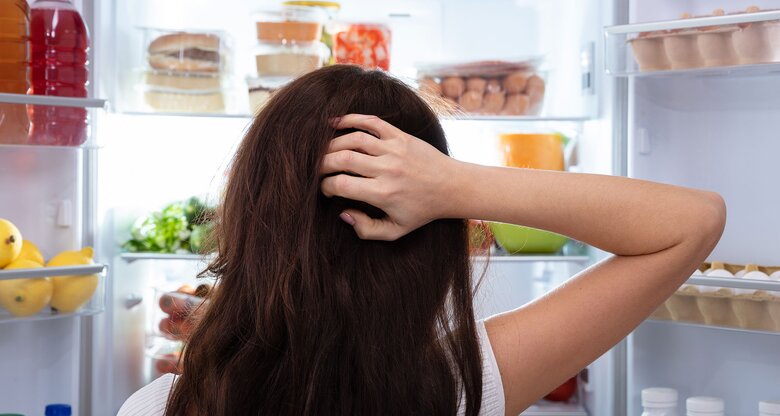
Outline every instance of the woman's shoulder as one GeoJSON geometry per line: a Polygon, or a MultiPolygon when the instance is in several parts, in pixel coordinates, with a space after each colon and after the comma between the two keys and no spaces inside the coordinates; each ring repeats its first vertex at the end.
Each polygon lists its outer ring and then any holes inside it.
{"type": "Polygon", "coordinates": [[[173,374],[165,374],[139,390],[129,397],[120,409],[117,416],[160,416],[164,415],[166,405],[175,377],[173,374]]]}

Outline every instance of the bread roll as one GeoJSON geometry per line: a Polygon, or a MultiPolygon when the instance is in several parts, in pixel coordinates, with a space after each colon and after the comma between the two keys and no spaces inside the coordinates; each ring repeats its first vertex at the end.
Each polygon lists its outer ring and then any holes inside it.
{"type": "Polygon", "coordinates": [[[469,77],[466,82],[466,91],[474,91],[483,94],[486,88],[487,82],[484,78],[478,77],[469,77]]]}
{"type": "Polygon", "coordinates": [[[528,76],[525,72],[518,71],[510,74],[505,77],[503,81],[503,86],[505,91],[509,94],[517,94],[521,93],[525,90],[528,76]]]}
{"type": "Polygon", "coordinates": [[[501,113],[503,115],[523,115],[527,113],[530,106],[530,99],[528,95],[522,94],[511,94],[507,95],[505,103],[501,113]]]}
{"type": "Polygon", "coordinates": [[[476,91],[467,91],[459,98],[459,103],[463,110],[469,112],[475,112],[482,107],[483,97],[483,93],[476,91]]]}
{"type": "Polygon", "coordinates": [[[486,114],[494,114],[492,115],[500,114],[504,106],[505,102],[505,93],[501,91],[496,92],[488,92],[484,95],[483,99],[482,112],[486,114]]]}
{"type": "Polygon", "coordinates": [[[158,37],[148,45],[148,62],[153,69],[184,72],[219,72],[221,64],[220,38],[212,34],[182,33],[175,33],[158,37]]]}
{"type": "Polygon", "coordinates": [[[486,86],[486,91],[489,93],[493,92],[494,93],[498,92],[502,92],[503,90],[501,83],[498,79],[489,79],[486,86]]]}
{"type": "Polygon", "coordinates": [[[191,75],[173,72],[146,71],[145,76],[145,83],[151,89],[169,89],[191,91],[215,91],[221,89],[221,77],[213,75],[199,75],[193,74],[191,75]]]}
{"type": "Polygon", "coordinates": [[[444,96],[455,99],[459,98],[463,93],[465,89],[465,82],[462,78],[458,77],[448,77],[443,80],[441,84],[442,89],[444,96]]]}

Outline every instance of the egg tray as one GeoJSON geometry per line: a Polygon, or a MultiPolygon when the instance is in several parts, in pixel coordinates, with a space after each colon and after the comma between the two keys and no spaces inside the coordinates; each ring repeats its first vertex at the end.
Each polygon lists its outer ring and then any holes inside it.
{"type": "MultiPolygon", "coordinates": [[[[679,290],[655,310],[650,317],[654,319],[675,321],[741,329],[780,332],[780,292],[772,292],[760,290],[750,294],[735,294],[734,290],[729,288],[720,288],[714,292],[702,293],[696,286],[688,285],[683,285],[679,290]]],[[[745,265],[725,263],[724,268],[733,274],[744,269],[745,265]]],[[[759,270],[767,274],[780,270],[779,266],[758,266],[759,270]]],[[[709,269],[712,263],[704,263],[699,272],[709,269]]]]}
{"type": "Polygon", "coordinates": [[[628,40],[639,68],[643,72],[743,65],[780,62],[780,21],[774,20],[740,24],[712,26],[654,32],[643,32],[628,40]]]}

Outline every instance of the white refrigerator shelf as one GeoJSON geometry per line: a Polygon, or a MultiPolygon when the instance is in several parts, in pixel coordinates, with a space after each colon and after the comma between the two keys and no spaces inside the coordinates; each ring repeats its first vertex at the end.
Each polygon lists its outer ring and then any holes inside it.
{"type": "Polygon", "coordinates": [[[702,275],[695,275],[688,279],[687,284],[705,286],[709,286],[744,289],[775,291],[780,292],[780,281],[751,280],[739,278],[710,277],[702,275]]]}
{"type": "MultiPolygon", "coordinates": [[[[585,255],[558,255],[554,254],[550,255],[517,255],[493,254],[489,256],[472,256],[472,260],[476,261],[501,262],[547,262],[560,263],[564,262],[577,263],[587,263],[591,260],[589,256],[585,255]]],[[[137,261],[207,261],[212,259],[214,255],[184,254],[150,253],[122,253],[119,257],[123,260],[129,263],[137,261]]]]}
{"type": "Polygon", "coordinates": [[[27,269],[0,270],[0,280],[24,279],[48,277],[59,276],[72,276],[89,275],[101,273],[106,269],[106,265],[102,264],[92,264],[90,265],[54,267],[31,268],[27,269]]]}
{"type": "Polygon", "coordinates": [[[56,312],[47,307],[42,311],[34,315],[23,317],[14,316],[4,310],[0,310],[0,324],[7,323],[52,320],[95,315],[103,312],[103,308],[86,306],[75,312],[69,313],[62,313],[56,312]]]}
{"type": "Polygon", "coordinates": [[[75,107],[82,108],[99,108],[103,109],[107,107],[107,100],[103,99],[89,98],[79,98],[51,96],[20,94],[0,93],[0,103],[21,104],[55,106],[75,107]]]}
{"type": "Polygon", "coordinates": [[[522,413],[520,414],[523,416],[589,416],[582,404],[576,403],[557,403],[542,401],[532,406],[522,413]]]}
{"type": "Polygon", "coordinates": [[[734,327],[723,326],[701,323],[668,320],[664,319],[650,318],[644,322],[655,324],[666,325],[673,325],[696,328],[702,328],[710,330],[736,332],[750,334],[759,334],[776,336],[780,336],[780,332],[767,330],[763,330],[749,329],[734,327]]]}

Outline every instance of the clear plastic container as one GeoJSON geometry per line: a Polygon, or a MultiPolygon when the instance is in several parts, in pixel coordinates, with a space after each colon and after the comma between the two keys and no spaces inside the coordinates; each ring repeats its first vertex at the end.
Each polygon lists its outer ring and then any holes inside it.
{"type": "Polygon", "coordinates": [[[687,416],[725,416],[725,407],[723,399],[715,397],[702,397],[689,397],[686,401],[687,416]]]}
{"type": "Polygon", "coordinates": [[[326,62],[329,55],[328,48],[320,42],[290,44],[259,42],[255,50],[255,60],[258,77],[296,77],[322,67],[326,62]]]}
{"type": "Polygon", "coordinates": [[[336,61],[333,55],[333,38],[327,28],[328,24],[337,19],[341,8],[341,3],[329,1],[286,1],[282,4],[285,9],[298,7],[313,8],[321,10],[326,15],[326,21],[322,31],[321,40],[329,49],[330,54],[327,64],[332,64],[336,61]]]}
{"type": "Polygon", "coordinates": [[[226,94],[222,91],[208,92],[181,92],[154,90],[147,90],[143,92],[144,103],[153,111],[179,113],[224,113],[226,108],[225,99],[226,94]]]}
{"type": "Polygon", "coordinates": [[[217,74],[229,72],[229,67],[231,51],[230,38],[224,32],[203,31],[177,31],[155,28],[142,27],[145,50],[143,54],[146,59],[146,67],[152,70],[182,73],[196,73],[217,74]]]}
{"type": "Polygon", "coordinates": [[[248,77],[246,80],[248,89],[249,107],[251,113],[255,114],[261,110],[275,91],[283,86],[292,79],[288,77],[272,78],[260,78],[248,77]]]}
{"type": "Polygon", "coordinates": [[[157,339],[150,348],[148,348],[145,354],[151,361],[151,380],[155,379],[165,374],[180,374],[179,364],[184,344],[180,341],[174,341],[163,339],[157,339]]]}
{"type": "Polygon", "coordinates": [[[538,115],[542,109],[546,86],[544,74],[537,70],[539,60],[489,61],[418,65],[418,88],[425,94],[441,97],[455,108],[468,114],[517,116],[538,115]]]}
{"type": "Polygon", "coordinates": [[[371,69],[379,68],[386,71],[390,70],[391,52],[391,32],[388,26],[381,23],[350,23],[343,22],[330,24],[327,30],[331,33],[333,40],[333,50],[334,62],[338,64],[348,64],[359,65],[371,69]]]}
{"type": "Polygon", "coordinates": [[[192,289],[189,285],[169,285],[171,284],[154,288],[156,306],[152,315],[152,333],[157,336],[176,341],[183,340],[190,334],[194,322],[190,317],[204,301],[203,293],[197,293],[192,290],[185,290],[180,287],[188,287],[192,289]]]}
{"type": "Polygon", "coordinates": [[[323,25],[327,17],[324,11],[316,8],[292,6],[288,6],[280,11],[266,11],[257,13],[254,15],[257,39],[262,42],[299,43],[306,43],[317,42],[321,40],[323,29],[323,25]]]}
{"type": "Polygon", "coordinates": [[[606,28],[607,42],[606,52],[608,72],[619,75],[641,72],[668,71],[680,71],[772,63],[780,63],[780,11],[774,10],[763,11],[754,6],[744,10],[728,10],[716,9],[708,16],[691,16],[685,13],[677,20],[641,23],[606,28]]]}
{"type": "Polygon", "coordinates": [[[678,416],[677,408],[678,394],[676,390],[669,388],[657,387],[655,388],[646,388],[641,391],[641,397],[643,409],[642,416],[678,416]]]}

